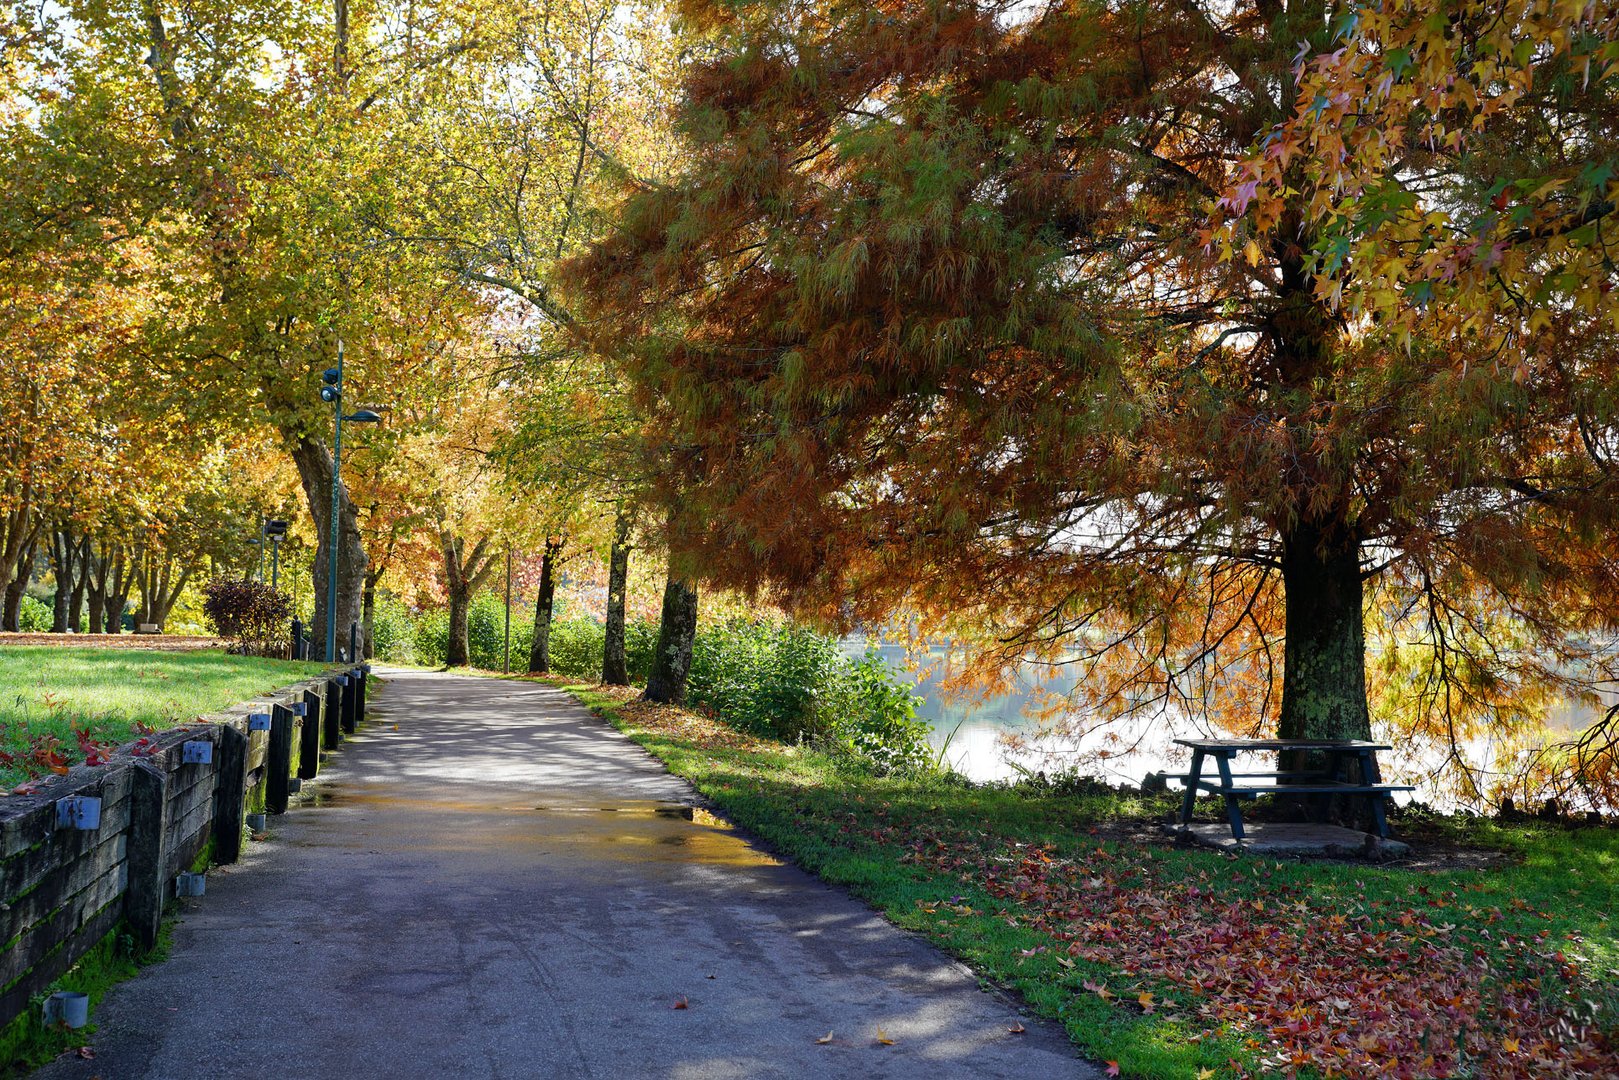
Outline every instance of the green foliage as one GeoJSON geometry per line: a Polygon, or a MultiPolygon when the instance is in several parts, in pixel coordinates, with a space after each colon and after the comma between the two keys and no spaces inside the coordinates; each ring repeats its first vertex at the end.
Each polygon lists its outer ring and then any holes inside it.
{"type": "Polygon", "coordinates": [[[378,659],[405,664],[423,663],[418,657],[415,638],[415,617],[403,602],[388,594],[382,594],[377,597],[373,613],[372,629],[374,654],[378,659]]]}
{"type": "Polygon", "coordinates": [[[26,633],[41,633],[50,631],[52,623],[53,614],[50,606],[30,595],[24,594],[21,599],[19,614],[19,631],[26,633]]]}
{"type": "MultiPolygon", "coordinates": [[[[378,597],[373,629],[376,658],[401,663],[443,665],[448,639],[448,612],[440,608],[413,614],[405,604],[391,597],[378,597]]],[[[551,671],[570,677],[595,680],[600,677],[605,641],[605,626],[589,617],[553,618],[550,643],[551,671]]],[[[500,671],[504,657],[504,600],[492,592],[476,595],[467,614],[471,667],[500,671]]],[[[631,682],[645,682],[657,636],[656,621],[634,620],[626,624],[626,653],[631,682]]],[[[511,634],[512,667],[519,671],[526,663],[533,639],[533,609],[527,602],[513,607],[511,634]]]]}
{"type": "Polygon", "coordinates": [[[799,626],[763,621],[736,620],[700,631],[695,639],[687,698],[695,707],[706,708],[734,727],[786,742],[812,741],[887,769],[916,768],[928,763],[927,724],[915,718],[917,700],[874,652],[856,661],[843,653],[835,639],[799,626]]]}

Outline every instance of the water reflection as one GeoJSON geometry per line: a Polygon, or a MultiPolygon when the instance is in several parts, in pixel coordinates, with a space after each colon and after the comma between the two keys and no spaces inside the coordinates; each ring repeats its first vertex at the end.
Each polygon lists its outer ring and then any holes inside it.
{"type": "MultiPolygon", "coordinates": [[[[893,671],[905,678],[916,680],[916,693],[923,698],[917,714],[931,725],[930,744],[955,771],[978,782],[1013,779],[1025,771],[1059,772],[1082,764],[1085,771],[1114,783],[1139,783],[1149,772],[1179,769],[1185,760],[1171,741],[1177,734],[1202,733],[1189,721],[1177,731],[1162,720],[1147,719],[1102,726],[1078,738],[1041,733],[1042,723],[1028,712],[1042,688],[1041,680],[1028,671],[1019,673],[1013,691],[981,701],[964,701],[945,695],[940,686],[950,675],[945,651],[935,648],[919,673],[909,669],[904,645],[886,643],[876,648],[893,671]],[[1017,736],[1024,745],[1015,749],[1007,745],[1006,735],[1017,736]]],[[[1062,671],[1042,684],[1046,693],[1068,694],[1074,688],[1075,676],[1062,671]]],[[[843,645],[852,655],[864,654],[867,642],[849,638],[843,645]]]]}
{"type": "MultiPolygon", "coordinates": [[[[932,649],[921,673],[909,669],[904,645],[884,643],[876,648],[895,673],[916,682],[916,693],[923,699],[917,714],[931,725],[930,744],[955,771],[978,782],[1013,779],[1024,773],[1044,770],[1053,773],[1075,768],[1113,784],[1139,784],[1150,772],[1184,772],[1190,755],[1172,743],[1175,737],[1222,736],[1192,717],[1169,718],[1159,714],[1107,724],[1075,725],[1089,729],[1076,737],[1041,734],[1042,722],[1027,714],[1042,684],[1030,671],[1021,672],[1012,692],[982,701],[963,701],[946,696],[940,686],[950,674],[945,650],[932,649]],[[1008,747],[1005,735],[1017,736],[1024,745],[1020,748],[1008,747]]],[[[1398,801],[1418,800],[1437,806],[1453,806],[1456,800],[1430,779],[1446,755],[1433,748],[1406,744],[1382,756],[1384,776],[1419,786],[1414,796],[1396,795],[1398,801]]],[[[1553,710],[1547,721],[1554,730],[1579,731],[1599,718],[1601,710],[1569,702],[1553,710]]],[[[1488,737],[1472,740],[1462,748],[1468,760],[1483,766],[1495,759],[1496,743],[1488,737]]],[[[1044,690],[1065,695],[1074,689],[1075,676],[1064,671],[1044,682],[1044,690]]],[[[842,643],[851,655],[863,655],[868,645],[864,639],[850,638],[842,643]]]]}

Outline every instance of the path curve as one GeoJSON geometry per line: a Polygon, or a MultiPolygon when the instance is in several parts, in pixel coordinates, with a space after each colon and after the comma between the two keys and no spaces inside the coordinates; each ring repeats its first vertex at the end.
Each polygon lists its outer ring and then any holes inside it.
{"type": "Polygon", "coordinates": [[[773,859],[693,807],[700,801],[685,782],[562,692],[534,684],[435,673],[393,672],[372,701],[370,726],[346,746],[319,781],[321,804],[273,818],[268,841],[252,844],[242,864],[210,873],[206,897],[185,903],[169,958],[110,993],[96,1013],[95,1059],[63,1058],[35,1074],[38,1080],[211,1080],[302,1075],[320,1078],[412,1077],[791,1078],[1098,1078],[1055,1025],[1024,1018],[1026,1035],[1007,1032],[1020,1017],[1006,999],[979,990],[971,972],[837,890],[773,859]],[[876,1043],[879,1024],[896,1045],[876,1043]]]}

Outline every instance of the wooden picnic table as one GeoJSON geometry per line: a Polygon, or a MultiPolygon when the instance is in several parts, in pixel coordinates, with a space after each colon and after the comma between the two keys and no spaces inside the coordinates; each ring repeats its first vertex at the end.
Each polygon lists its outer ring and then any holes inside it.
{"type": "Polygon", "coordinates": [[[1320,815],[1324,816],[1331,795],[1362,795],[1368,798],[1377,835],[1386,838],[1388,833],[1384,802],[1393,792],[1414,790],[1411,786],[1383,784],[1376,759],[1377,751],[1393,749],[1390,745],[1356,740],[1283,739],[1174,739],[1175,743],[1192,749],[1192,761],[1188,774],[1178,777],[1185,787],[1181,816],[1182,826],[1190,824],[1195,796],[1202,790],[1223,797],[1234,840],[1244,838],[1240,801],[1264,793],[1314,796],[1320,815]],[[1310,751],[1326,754],[1324,768],[1287,770],[1278,767],[1256,771],[1236,772],[1232,767],[1237,754],[1260,752],[1278,754],[1285,751],[1310,751]],[[1353,759],[1358,767],[1358,781],[1343,780],[1345,759],[1353,759]],[[1211,759],[1216,766],[1217,777],[1204,778],[1203,767],[1211,759]]]}

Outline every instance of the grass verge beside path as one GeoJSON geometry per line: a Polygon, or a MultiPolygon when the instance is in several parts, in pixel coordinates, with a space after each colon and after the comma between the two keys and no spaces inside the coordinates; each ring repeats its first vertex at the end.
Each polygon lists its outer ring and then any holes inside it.
{"type": "Polygon", "coordinates": [[[185,652],[50,646],[0,647],[0,792],[26,780],[85,760],[85,745],[78,732],[94,745],[115,746],[135,738],[141,729],[165,729],[316,674],[327,665],[230,655],[217,648],[185,652]]]}
{"type": "Polygon", "coordinates": [[[1424,871],[1354,863],[1269,861],[1123,839],[1114,822],[1163,808],[1119,797],[1042,795],[933,777],[880,777],[843,759],[757,739],[685,711],[635,702],[599,687],[568,686],[574,694],[687,779],[738,823],[812,873],[846,887],[902,927],[918,931],[992,980],[1018,991],[1036,1013],[1061,1021],[1078,1046],[1125,1076],[1185,1079],[1268,1075],[1547,1077],[1619,1076],[1619,955],[1608,913],[1619,908],[1619,834],[1601,828],[1570,831],[1455,824],[1462,840],[1506,850],[1514,856],[1495,868],[1424,871]]]}

